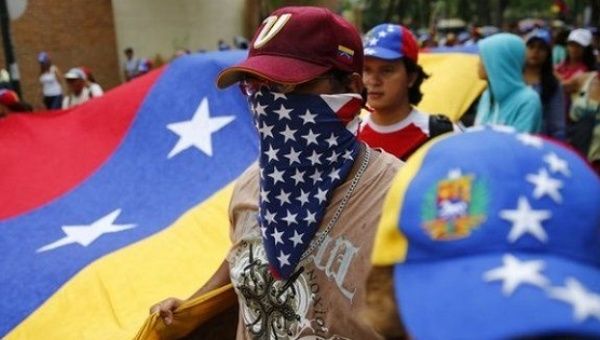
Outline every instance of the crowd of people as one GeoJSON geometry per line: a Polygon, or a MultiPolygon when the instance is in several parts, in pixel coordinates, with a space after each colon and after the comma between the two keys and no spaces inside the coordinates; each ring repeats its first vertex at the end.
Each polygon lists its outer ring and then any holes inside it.
{"type": "MultiPolygon", "coordinates": [[[[247,59],[220,72],[216,86],[223,88],[238,84],[248,100],[258,132],[260,153],[258,160],[236,182],[229,209],[232,246],[218,271],[188,299],[168,298],[151,306],[150,313],[158,313],[165,327],[174,327],[179,305],[231,282],[238,297],[239,315],[236,331],[238,339],[289,339],[312,338],[337,339],[469,339],[559,337],[600,338],[600,180],[588,164],[572,150],[550,139],[570,138],[570,128],[591,115],[592,144],[598,140],[598,74],[594,66],[564,80],[548,63],[551,57],[549,36],[541,30],[530,31],[525,38],[509,33],[496,34],[478,42],[481,59],[479,76],[489,84],[477,107],[476,127],[465,131],[443,117],[430,116],[415,109],[422,97],[420,85],[429,78],[418,64],[419,42],[408,28],[388,22],[374,27],[363,39],[351,24],[323,7],[284,7],[273,12],[255,32],[247,59]],[[368,110],[364,125],[357,122],[362,106],[368,110]],[[568,110],[568,93],[577,93],[568,110]]],[[[584,59],[578,49],[591,45],[590,31],[573,30],[564,64],[571,70],[584,59]]]]}

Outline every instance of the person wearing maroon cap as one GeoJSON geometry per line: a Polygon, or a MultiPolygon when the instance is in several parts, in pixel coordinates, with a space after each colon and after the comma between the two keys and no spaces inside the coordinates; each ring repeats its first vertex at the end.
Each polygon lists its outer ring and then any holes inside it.
{"type": "MultiPolygon", "coordinates": [[[[217,85],[222,88],[238,83],[248,99],[259,133],[260,159],[237,180],[230,205],[232,247],[218,271],[192,298],[231,282],[238,296],[239,308],[237,339],[259,338],[264,339],[334,338],[379,339],[379,335],[359,317],[357,311],[366,304],[364,286],[370,265],[369,257],[384,196],[401,162],[390,154],[370,149],[356,138],[358,115],[364,103],[362,81],[363,55],[361,38],[353,26],[327,9],[315,7],[286,7],[275,11],[260,26],[251,43],[248,58],[239,64],[224,70],[218,77],[217,85]]],[[[153,306],[150,313],[159,313],[166,326],[173,322],[173,313],[183,300],[169,298],[153,306]]]]}
{"type": "Polygon", "coordinates": [[[439,115],[429,115],[418,110],[413,106],[420,102],[422,95],[420,88],[421,84],[428,77],[418,63],[418,44],[412,32],[403,26],[392,24],[381,24],[372,29],[367,35],[364,49],[365,57],[365,64],[363,76],[368,95],[368,105],[371,111],[361,126],[359,138],[373,148],[381,148],[401,159],[405,160],[423,144],[431,138],[445,132],[453,131],[455,127],[446,117],[439,115]]]}

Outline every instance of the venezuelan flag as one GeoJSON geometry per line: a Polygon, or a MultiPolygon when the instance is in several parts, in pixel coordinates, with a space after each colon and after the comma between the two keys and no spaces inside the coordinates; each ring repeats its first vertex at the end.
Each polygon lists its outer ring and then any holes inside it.
{"type": "MultiPolygon", "coordinates": [[[[181,57],[165,67],[124,85],[81,106],[65,111],[10,116],[0,121],[0,246],[3,253],[0,259],[0,287],[3,298],[0,302],[0,337],[12,339],[131,339],[137,334],[156,334],[151,330],[140,328],[148,318],[146,325],[157,326],[156,317],[147,318],[149,305],[169,296],[187,297],[205,283],[222,261],[229,246],[227,209],[233,182],[258,156],[258,141],[245,100],[238,89],[217,90],[213,82],[219,71],[245,57],[245,52],[220,52],[181,57]]],[[[425,68],[433,77],[424,84],[423,110],[458,117],[473,101],[484,86],[476,80],[476,56],[441,55],[421,58],[425,68]]],[[[230,298],[231,290],[210,294],[183,308],[189,317],[214,314],[213,306],[230,298]]]]}

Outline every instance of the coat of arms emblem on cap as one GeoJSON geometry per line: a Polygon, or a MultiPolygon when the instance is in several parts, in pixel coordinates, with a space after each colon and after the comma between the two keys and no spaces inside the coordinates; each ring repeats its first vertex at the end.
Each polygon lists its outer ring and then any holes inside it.
{"type": "Polygon", "coordinates": [[[425,195],[425,200],[421,210],[423,221],[422,225],[429,236],[435,240],[455,240],[470,236],[471,232],[484,222],[486,218],[484,214],[487,208],[488,200],[487,189],[482,180],[476,180],[473,174],[464,174],[458,169],[449,172],[448,177],[437,182],[425,195]]]}

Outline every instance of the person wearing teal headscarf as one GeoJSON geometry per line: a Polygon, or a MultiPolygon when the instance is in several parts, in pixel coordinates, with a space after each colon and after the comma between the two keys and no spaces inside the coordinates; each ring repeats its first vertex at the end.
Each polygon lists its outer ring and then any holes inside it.
{"type": "Polygon", "coordinates": [[[525,60],[525,42],[515,34],[501,33],[485,39],[479,42],[479,47],[481,60],[479,70],[479,77],[488,81],[488,87],[484,92],[477,107],[476,125],[500,125],[513,126],[518,132],[535,133],[540,132],[542,120],[542,107],[539,95],[532,89],[525,84],[522,74],[525,60]]]}

